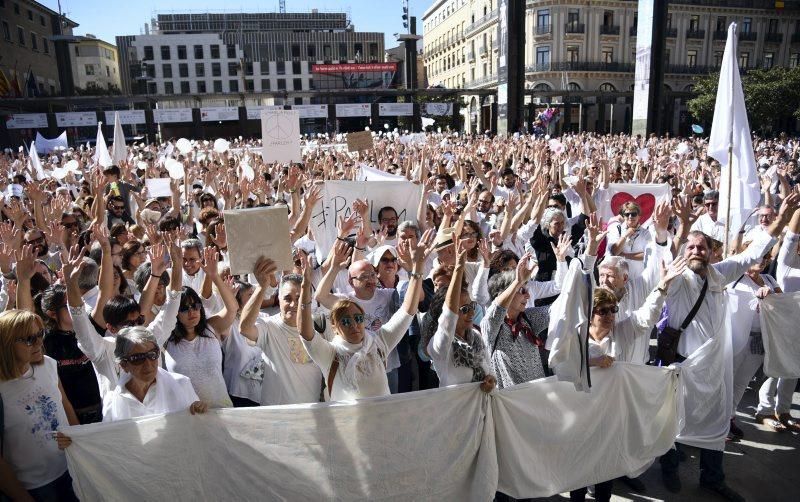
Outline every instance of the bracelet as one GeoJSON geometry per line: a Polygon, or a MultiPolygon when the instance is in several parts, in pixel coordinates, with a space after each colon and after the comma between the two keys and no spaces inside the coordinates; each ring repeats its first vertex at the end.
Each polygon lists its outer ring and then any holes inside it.
{"type": "Polygon", "coordinates": [[[417,272],[412,272],[408,274],[410,277],[418,279],[420,279],[424,276],[421,273],[417,272]]]}
{"type": "Polygon", "coordinates": [[[301,308],[306,308],[312,305],[313,302],[312,301],[305,303],[301,303],[301,308]]]}
{"type": "Polygon", "coordinates": [[[364,252],[363,251],[367,250],[366,249],[366,247],[360,248],[354,245],[354,249],[364,252]]]}
{"type": "Polygon", "coordinates": [[[152,274],[152,272],[150,275],[151,277],[155,277],[160,279],[161,277],[161,275],[152,274]]]}

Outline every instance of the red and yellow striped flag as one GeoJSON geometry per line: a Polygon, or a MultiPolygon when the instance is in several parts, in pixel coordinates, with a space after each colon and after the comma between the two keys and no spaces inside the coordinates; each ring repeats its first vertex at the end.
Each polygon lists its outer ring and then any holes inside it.
{"type": "Polygon", "coordinates": [[[9,82],[2,69],[0,69],[0,97],[6,97],[10,95],[11,87],[9,82]]]}

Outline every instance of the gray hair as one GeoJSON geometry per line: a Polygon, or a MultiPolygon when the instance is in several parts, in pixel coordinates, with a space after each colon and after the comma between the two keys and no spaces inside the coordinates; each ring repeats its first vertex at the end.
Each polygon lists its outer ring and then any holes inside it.
{"type": "Polygon", "coordinates": [[[598,266],[598,269],[605,268],[614,268],[620,273],[624,275],[629,275],[629,267],[627,261],[624,257],[620,256],[607,255],[598,266]]]}
{"type": "Polygon", "coordinates": [[[567,219],[566,214],[561,210],[557,208],[547,208],[544,212],[542,216],[540,224],[543,229],[548,228],[550,224],[555,217],[560,215],[564,220],[565,224],[567,219]]]}
{"type": "Polygon", "coordinates": [[[183,251],[191,249],[196,249],[202,256],[203,246],[201,241],[193,238],[189,238],[181,242],[181,247],[183,251]]]}
{"type": "Polygon", "coordinates": [[[147,344],[152,342],[158,348],[158,342],[154,334],[148,328],[141,326],[134,326],[125,328],[119,331],[116,336],[116,342],[114,352],[115,360],[119,363],[132,351],[134,347],[147,344]]]}
{"type": "Polygon", "coordinates": [[[83,262],[84,266],[80,270],[77,282],[81,291],[88,291],[98,285],[99,273],[99,267],[97,262],[88,257],[84,257],[83,262]]]}
{"type": "Polygon", "coordinates": [[[299,274],[291,273],[293,274],[287,274],[282,276],[280,283],[281,288],[285,283],[292,283],[298,286],[302,286],[303,276],[299,274]]]}
{"type": "Polygon", "coordinates": [[[719,199],[719,192],[716,190],[708,190],[703,193],[703,200],[714,200],[718,201],[719,199]]]}
{"type": "Polygon", "coordinates": [[[494,300],[513,283],[516,277],[516,271],[510,270],[508,271],[500,272],[493,275],[488,282],[488,287],[490,298],[494,300]]]}
{"type": "Polygon", "coordinates": [[[403,233],[406,229],[413,229],[417,239],[421,239],[421,234],[420,229],[418,225],[412,221],[406,220],[399,225],[397,229],[397,233],[399,234],[403,233]]]}

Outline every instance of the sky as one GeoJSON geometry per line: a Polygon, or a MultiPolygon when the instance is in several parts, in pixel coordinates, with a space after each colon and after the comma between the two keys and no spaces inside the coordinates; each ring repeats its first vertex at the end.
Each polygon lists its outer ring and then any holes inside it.
{"type": "MultiPolygon", "coordinates": [[[[221,12],[277,12],[279,2],[275,0],[260,1],[250,0],[229,1],[187,0],[61,0],[62,12],[80,25],[73,32],[78,35],[92,34],[105,41],[114,44],[117,35],[136,35],[142,33],[143,27],[156,13],[221,12]]],[[[381,32],[385,33],[385,48],[394,47],[398,44],[393,34],[402,32],[402,0],[319,0],[315,2],[306,0],[286,0],[286,11],[291,12],[310,12],[312,8],[317,8],[322,12],[347,12],[357,31],[381,32]]],[[[411,15],[417,17],[417,33],[422,34],[422,15],[434,0],[409,0],[411,15]]],[[[39,0],[42,4],[58,12],[58,0],[39,0]]]]}

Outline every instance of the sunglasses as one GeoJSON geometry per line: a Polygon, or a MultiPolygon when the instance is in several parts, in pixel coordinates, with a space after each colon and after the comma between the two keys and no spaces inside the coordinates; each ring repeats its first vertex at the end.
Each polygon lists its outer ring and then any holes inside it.
{"type": "Polygon", "coordinates": [[[147,352],[135,354],[123,357],[121,360],[130,364],[136,366],[142,365],[146,360],[154,361],[158,360],[160,355],[160,351],[157,347],[147,352]]]}
{"type": "Polygon", "coordinates": [[[517,294],[524,295],[528,293],[528,292],[527,288],[523,287],[521,287],[517,290],[517,294]]]}
{"type": "Polygon", "coordinates": [[[464,232],[466,233],[462,233],[460,237],[462,239],[477,238],[478,236],[478,234],[474,232],[464,232]]]}
{"type": "Polygon", "coordinates": [[[44,238],[43,236],[29,241],[26,241],[26,244],[33,245],[39,245],[44,244],[45,240],[45,236],[44,238]]]}
{"type": "Polygon", "coordinates": [[[595,314],[601,316],[605,316],[612,313],[616,314],[619,310],[618,306],[612,306],[614,307],[600,308],[595,308],[593,311],[595,314]]]}
{"type": "Polygon", "coordinates": [[[191,310],[195,311],[199,311],[201,309],[201,305],[197,303],[190,303],[192,304],[181,305],[179,309],[180,314],[181,313],[185,313],[191,310]]]}
{"type": "Polygon", "coordinates": [[[78,222],[61,222],[62,226],[66,229],[75,229],[79,227],[78,222]]]}
{"type": "Polygon", "coordinates": [[[136,319],[132,320],[126,320],[121,322],[116,326],[120,329],[128,327],[140,326],[144,324],[145,320],[144,315],[139,315],[136,319]]]}
{"type": "Polygon", "coordinates": [[[382,257],[380,260],[381,263],[393,263],[397,261],[397,258],[393,257],[382,257]]]}
{"type": "Polygon", "coordinates": [[[33,346],[42,340],[44,336],[44,330],[41,330],[36,333],[32,335],[25,337],[20,337],[15,339],[15,342],[22,343],[29,347],[33,346]]]}
{"type": "Polygon", "coordinates": [[[348,328],[352,326],[354,323],[360,325],[364,323],[365,318],[363,314],[356,314],[352,316],[352,318],[348,317],[344,317],[340,319],[339,324],[344,327],[348,328]]]}
{"type": "Polygon", "coordinates": [[[707,207],[714,207],[718,206],[718,202],[709,202],[702,204],[707,207]]]}
{"type": "Polygon", "coordinates": [[[113,210],[117,210],[119,211],[124,210],[125,206],[123,205],[116,205],[112,204],[111,207],[113,210]]]}
{"type": "Polygon", "coordinates": [[[469,303],[461,306],[458,310],[461,314],[467,314],[471,312],[474,312],[476,307],[475,302],[471,302],[469,303]]]}
{"type": "Polygon", "coordinates": [[[623,217],[630,218],[638,217],[639,215],[639,213],[635,212],[625,212],[621,214],[623,217]]]}

